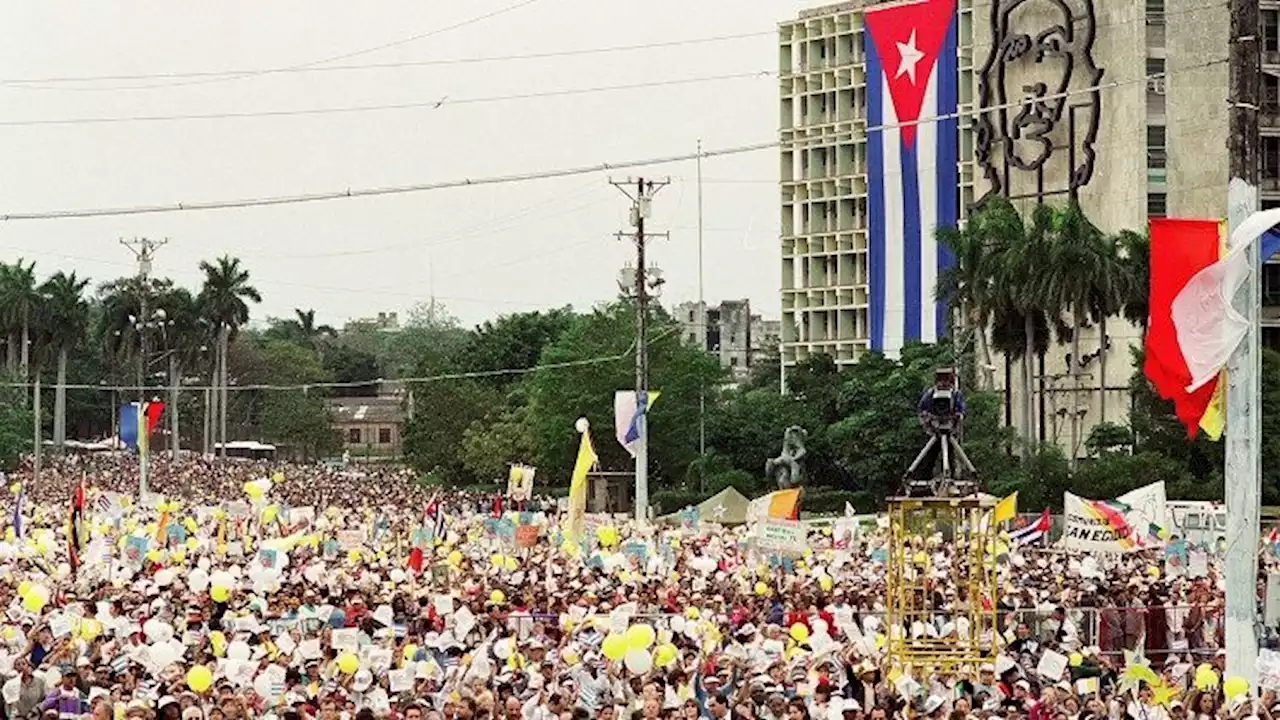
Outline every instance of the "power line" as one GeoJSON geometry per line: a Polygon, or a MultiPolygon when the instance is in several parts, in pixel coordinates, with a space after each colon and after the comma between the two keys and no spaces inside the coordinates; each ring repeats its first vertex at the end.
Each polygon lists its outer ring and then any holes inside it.
{"type": "Polygon", "coordinates": [[[162,122],[308,116],[421,109],[438,109],[445,106],[481,104],[632,90],[762,77],[777,73],[771,71],[759,71],[580,88],[572,88],[516,94],[467,98],[451,98],[447,96],[432,100],[382,104],[231,112],[160,115],[111,116],[22,120],[0,120],[0,127],[25,127],[131,123],[136,122],[162,122]]]}
{"type": "MultiPolygon", "coordinates": [[[[472,186],[510,184],[682,162],[698,159],[737,155],[780,147],[778,140],[719,149],[634,160],[563,168],[506,175],[379,187],[352,189],[286,196],[276,196],[143,206],[59,210],[0,214],[0,221],[41,220],[123,216],[288,205],[353,198],[399,195],[472,186]]],[[[1135,84],[1144,84],[1153,79],[1166,78],[1177,73],[1227,63],[1225,58],[1191,64],[1173,71],[1168,70],[1126,80],[1118,80],[1037,97],[1038,101],[1050,101],[1135,84]]],[[[1024,101],[1020,100],[985,107],[932,116],[922,116],[914,121],[898,122],[865,127],[865,132],[893,129],[978,115],[997,110],[1020,107],[1024,101]]],[[[804,146],[805,142],[791,142],[790,146],[804,146]]]]}
{"type": "Polygon", "coordinates": [[[268,70],[239,70],[88,76],[57,76],[38,78],[0,80],[0,86],[10,86],[18,89],[72,91],[108,91],[157,88],[166,86],[115,86],[103,88],[80,88],[38,87],[39,84],[59,84],[167,79],[208,78],[232,78],[266,74],[344,72],[493,63],[551,59],[639,51],[716,43],[776,35],[776,31],[755,32],[713,36],[659,42],[496,56],[486,56],[346,65],[306,66],[268,70]]]}
{"type": "MultiPolygon", "coordinates": [[[[173,82],[128,86],[121,86],[99,89],[111,91],[155,89],[219,83],[277,74],[307,71],[329,63],[345,60],[408,44],[465,27],[524,8],[541,0],[523,0],[516,3],[442,27],[418,33],[396,40],[307,62],[279,67],[220,73],[160,74],[159,77],[192,78],[173,82]]],[[[58,78],[35,82],[62,82],[58,78]]],[[[4,84],[19,84],[25,81],[4,81],[4,84]]],[[[26,89],[56,89],[27,87],[26,89]]],[[[92,90],[87,87],[78,90],[92,90]]]]}
{"type": "MultiPolygon", "coordinates": [[[[284,385],[265,384],[235,385],[228,386],[228,391],[306,391],[314,389],[350,389],[375,386],[390,382],[418,384],[453,380],[489,378],[526,374],[541,371],[596,365],[628,359],[635,353],[637,343],[633,341],[626,350],[618,354],[578,360],[541,364],[523,368],[506,368],[491,370],[440,374],[431,376],[402,378],[380,378],[371,380],[340,382],[324,382],[284,385]]],[[[61,387],[70,390],[116,391],[122,392],[143,391],[168,391],[166,386],[109,385],[104,383],[95,385],[85,384],[68,384],[61,387]]],[[[679,326],[673,326],[648,339],[645,346],[650,346],[680,331],[679,326]]],[[[32,388],[35,383],[3,382],[0,387],[21,388],[32,388]]],[[[213,386],[191,385],[182,385],[180,391],[202,391],[213,386]]]]}

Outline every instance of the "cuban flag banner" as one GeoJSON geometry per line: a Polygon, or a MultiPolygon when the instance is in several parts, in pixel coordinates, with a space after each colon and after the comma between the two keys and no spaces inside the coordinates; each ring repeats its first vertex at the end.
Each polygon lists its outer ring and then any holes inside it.
{"type": "Polygon", "coordinates": [[[907,341],[934,342],[945,332],[946,307],[934,297],[938,275],[954,261],[947,250],[934,240],[936,227],[954,226],[958,219],[957,48],[954,0],[926,0],[870,7],[864,11],[867,90],[868,244],[869,328],[871,350],[895,357],[907,341]]]}

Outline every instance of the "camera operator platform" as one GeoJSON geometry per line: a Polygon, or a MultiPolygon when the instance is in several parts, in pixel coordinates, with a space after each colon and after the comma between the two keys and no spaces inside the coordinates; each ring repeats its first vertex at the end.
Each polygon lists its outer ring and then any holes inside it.
{"type": "Polygon", "coordinates": [[[988,639],[997,633],[999,586],[995,564],[988,561],[996,540],[996,525],[989,520],[997,500],[979,494],[976,471],[959,443],[966,407],[952,368],[937,368],[934,385],[923,394],[918,405],[919,420],[929,439],[905,474],[902,497],[888,498],[889,534],[885,572],[886,590],[886,655],[898,666],[933,667],[952,671],[995,662],[996,648],[988,639]],[[952,550],[949,562],[935,565],[931,548],[942,543],[952,550]],[[957,628],[955,633],[926,631],[937,626],[957,628]],[[958,595],[947,596],[941,588],[960,588],[958,595]],[[934,473],[940,459],[941,471],[934,473]]]}
{"type": "Polygon", "coordinates": [[[904,476],[904,494],[909,497],[953,497],[974,495],[978,490],[976,470],[965,453],[958,439],[962,432],[965,407],[963,394],[956,388],[954,371],[950,368],[938,368],[935,372],[935,384],[922,395],[918,407],[920,423],[930,437],[904,476]],[[940,457],[942,470],[935,475],[934,469],[940,457]]]}

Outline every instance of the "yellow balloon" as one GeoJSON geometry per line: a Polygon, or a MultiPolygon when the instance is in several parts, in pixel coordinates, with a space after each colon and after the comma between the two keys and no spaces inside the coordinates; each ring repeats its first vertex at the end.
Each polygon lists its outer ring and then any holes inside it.
{"type": "Polygon", "coordinates": [[[25,597],[32,587],[32,582],[25,580],[20,583],[18,587],[17,592],[19,598],[25,598],[25,597]]]}
{"type": "Polygon", "coordinates": [[[210,596],[215,602],[224,603],[228,601],[230,597],[230,588],[223,586],[215,586],[210,589],[210,596]]]}
{"type": "Polygon", "coordinates": [[[195,520],[190,517],[186,517],[183,522],[186,529],[187,529],[188,533],[193,535],[198,532],[198,526],[195,520]]]}
{"type": "Polygon", "coordinates": [[[42,611],[48,600],[47,591],[36,591],[34,589],[24,597],[22,602],[24,609],[34,614],[38,614],[42,611]]]}
{"type": "Polygon", "coordinates": [[[491,556],[491,564],[496,568],[501,568],[504,564],[504,557],[500,554],[495,554],[491,556]]]}
{"type": "Polygon", "coordinates": [[[244,483],[243,490],[247,496],[253,499],[257,499],[263,495],[263,491],[260,485],[253,481],[244,483]]]}
{"type": "Polygon", "coordinates": [[[822,575],[818,578],[820,587],[824,592],[828,592],[832,590],[833,586],[833,579],[827,575],[822,575]]]}
{"type": "Polygon", "coordinates": [[[808,627],[801,623],[795,623],[789,628],[789,636],[799,643],[806,643],[810,635],[808,627]]]}
{"type": "Polygon", "coordinates": [[[190,668],[186,674],[186,682],[189,688],[194,692],[198,694],[202,694],[212,686],[213,680],[212,672],[205,666],[201,665],[197,665],[190,668]]]}
{"type": "Polygon", "coordinates": [[[602,652],[609,660],[616,661],[622,660],[626,654],[628,647],[627,638],[620,634],[615,633],[607,636],[603,642],[602,647],[602,652]]]}
{"type": "Polygon", "coordinates": [[[463,557],[461,552],[457,550],[454,550],[448,554],[447,559],[448,564],[453,567],[460,567],[462,563],[463,557]]]}
{"type": "Polygon", "coordinates": [[[676,646],[669,644],[662,644],[654,651],[654,664],[659,667],[664,668],[668,667],[676,660],[678,652],[676,646]]]}
{"type": "Polygon", "coordinates": [[[272,480],[273,484],[281,484],[285,482],[286,478],[284,472],[276,471],[272,476],[272,480]]]}
{"type": "Polygon", "coordinates": [[[636,624],[627,629],[625,636],[628,650],[646,650],[653,645],[656,638],[656,634],[652,626],[645,624],[636,624]]]}
{"type": "Polygon", "coordinates": [[[10,491],[12,495],[17,495],[22,491],[22,486],[20,482],[14,482],[10,487],[10,491]]]}
{"type": "Polygon", "coordinates": [[[686,609],[685,614],[686,618],[690,620],[697,620],[700,616],[700,610],[696,607],[690,607],[686,609]]]}
{"type": "Polygon", "coordinates": [[[278,504],[272,504],[263,509],[261,522],[264,524],[269,524],[275,521],[279,514],[280,508],[278,504]]]}
{"type": "Polygon", "coordinates": [[[490,594],[489,599],[491,603],[497,605],[505,602],[505,594],[500,590],[495,589],[490,594]]]}
{"type": "Polygon", "coordinates": [[[1219,677],[1211,664],[1203,663],[1197,667],[1194,679],[1194,683],[1197,689],[1204,691],[1219,685],[1219,677]]]}
{"type": "Polygon", "coordinates": [[[227,642],[224,634],[220,631],[214,631],[210,633],[210,640],[215,656],[221,657],[225,654],[227,642]]]}
{"type": "Polygon", "coordinates": [[[755,593],[760,596],[766,596],[770,593],[769,587],[766,583],[762,581],[758,581],[755,585],[755,593]]]}
{"type": "Polygon", "coordinates": [[[412,662],[417,654],[418,649],[417,645],[410,643],[403,648],[403,658],[405,662],[412,662]]]}
{"type": "Polygon", "coordinates": [[[147,552],[146,556],[149,561],[154,562],[160,562],[163,557],[163,551],[158,548],[154,548],[147,552]]]}
{"type": "Polygon", "coordinates": [[[345,674],[354,674],[359,668],[359,660],[356,655],[349,653],[345,653],[338,657],[338,669],[345,674]]]}
{"type": "Polygon", "coordinates": [[[186,547],[190,550],[195,550],[198,546],[198,540],[194,537],[188,537],[186,541],[186,547]]]}
{"type": "Polygon", "coordinates": [[[1083,661],[1083,657],[1081,653],[1076,652],[1072,652],[1069,656],[1069,665],[1072,667],[1078,667],[1082,665],[1083,661]]]}
{"type": "Polygon", "coordinates": [[[1245,696],[1249,691],[1249,683],[1245,678],[1238,676],[1229,676],[1223,682],[1222,687],[1225,698],[1229,701],[1239,697],[1245,696]]]}
{"type": "Polygon", "coordinates": [[[509,572],[512,572],[518,569],[519,563],[515,557],[507,556],[504,560],[504,569],[509,572]]]}

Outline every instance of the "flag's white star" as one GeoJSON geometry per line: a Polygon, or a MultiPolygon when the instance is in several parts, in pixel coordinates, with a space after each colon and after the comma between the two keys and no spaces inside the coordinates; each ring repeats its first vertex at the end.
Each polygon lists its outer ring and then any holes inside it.
{"type": "Polygon", "coordinates": [[[925,56],[916,46],[916,31],[913,29],[907,43],[896,42],[896,46],[900,54],[900,62],[895,77],[896,78],[906,74],[913,86],[916,82],[916,66],[925,56]]]}
{"type": "Polygon", "coordinates": [[[723,504],[719,504],[711,510],[711,514],[718,520],[722,520],[728,510],[723,504]]]}

